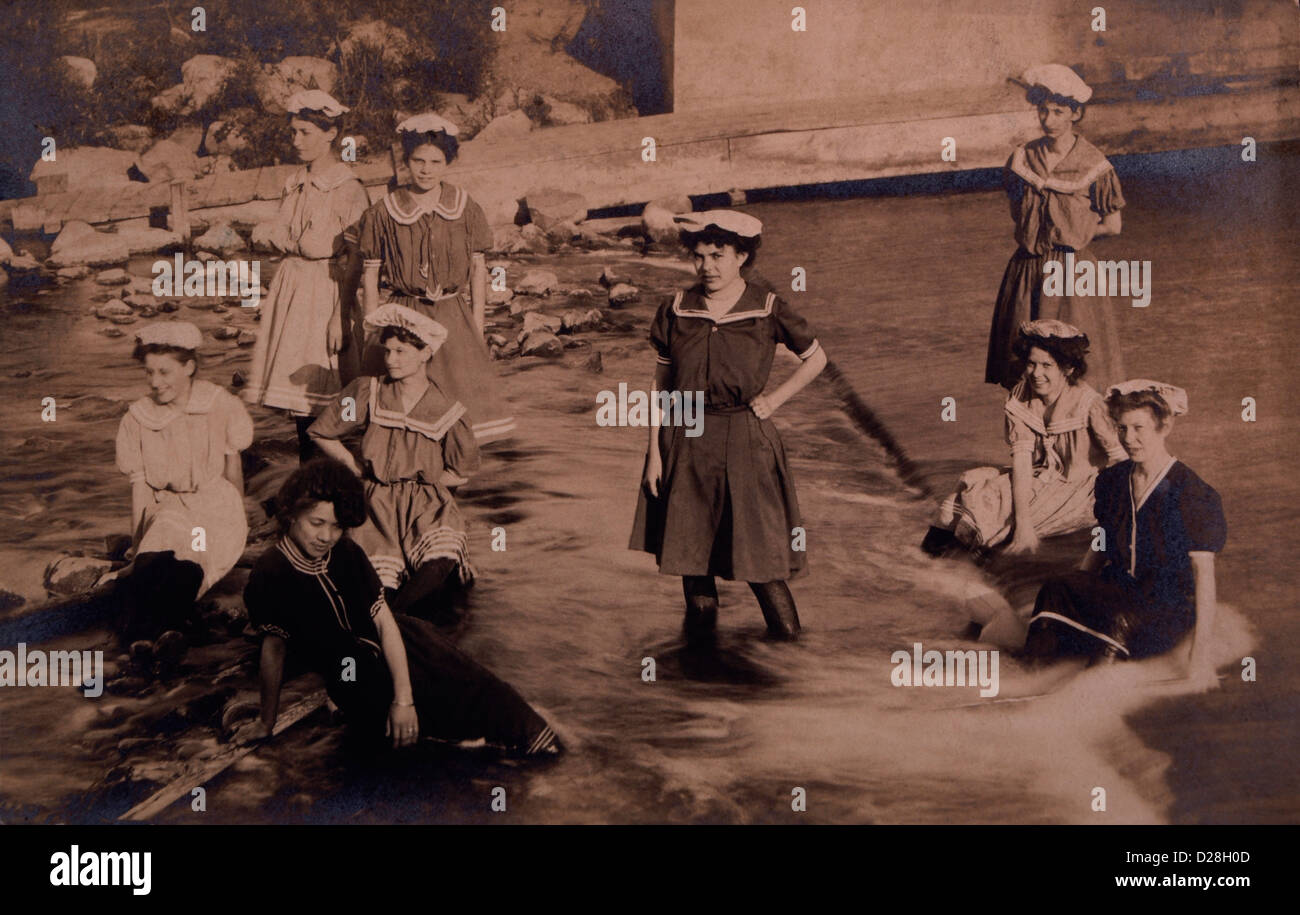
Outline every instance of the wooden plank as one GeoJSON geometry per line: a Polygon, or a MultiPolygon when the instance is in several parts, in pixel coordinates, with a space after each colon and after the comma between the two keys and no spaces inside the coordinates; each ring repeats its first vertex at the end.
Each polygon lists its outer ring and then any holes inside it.
{"type": "Polygon", "coordinates": [[[122,185],[104,188],[94,188],[75,204],[79,212],[73,214],[72,218],[81,219],[93,225],[109,221],[109,216],[112,206],[126,189],[122,185]]]}
{"type": "Polygon", "coordinates": [[[260,170],[257,185],[254,192],[255,199],[261,200],[278,199],[282,196],[284,177],[280,167],[274,166],[267,166],[260,170]]]}
{"type": "MultiPolygon", "coordinates": [[[[146,821],[162,812],[182,797],[190,795],[194,788],[203,786],[240,759],[257,749],[262,743],[231,744],[210,759],[190,761],[184,773],[154,794],[119,817],[120,821],[146,821]]],[[[326,697],[325,690],[318,690],[281,711],[271,737],[279,735],[324,705],[326,697]]]]}
{"type": "Polygon", "coordinates": [[[143,216],[147,216],[149,211],[145,196],[152,186],[148,183],[139,183],[129,188],[112,206],[109,213],[109,219],[113,221],[143,216]]]}
{"type": "Polygon", "coordinates": [[[190,211],[202,208],[215,183],[215,176],[205,176],[188,183],[186,188],[187,194],[187,205],[190,211]]]}

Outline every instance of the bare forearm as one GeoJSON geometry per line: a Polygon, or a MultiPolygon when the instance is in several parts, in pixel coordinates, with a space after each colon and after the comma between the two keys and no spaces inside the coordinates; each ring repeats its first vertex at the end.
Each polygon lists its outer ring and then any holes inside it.
{"type": "Polygon", "coordinates": [[[1012,486],[1013,512],[1016,528],[1032,527],[1030,512],[1033,473],[1032,466],[1032,458],[1029,452],[1022,451],[1014,453],[1011,476],[1012,486]]]}
{"type": "Polygon", "coordinates": [[[325,455],[341,462],[359,476],[361,475],[361,470],[352,454],[345,445],[336,440],[322,437],[309,430],[309,435],[313,441],[325,455]]]}
{"type": "Polygon", "coordinates": [[[1209,662],[1210,637],[1217,613],[1217,588],[1212,553],[1191,553],[1194,578],[1194,593],[1196,620],[1191,653],[1193,664],[1209,662]]]}
{"type": "Polygon", "coordinates": [[[380,631],[381,648],[393,682],[394,702],[403,706],[413,704],[413,697],[405,648],[395,620],[388,608],[384,607],[376,618],[376,622],[380,631]]]}
{"type": "MultiPolygon", "coordinates": [[[[653,386],[654,391],[668,391],[673,379],[672,365],[657,364],[655,368],[653,386]]],[[[657,456],[659,452],[658,428],[655,423],[650,423],[648,431],[648,453],[657,456]]],[[[651,404],[651,410],[658,410],[659,405],[657,400],[651,404]]]]}
{"type": "Polygon", "coordinates": [[[379,268],[375,266],[364,267],[362,278],[362,303],[364,314],[368,315],[378,307],[378,300],[379,296],[378,285],[379,268]]]}
{"type": "Polygon", "coordinates": [[[262,642],[259,667],[261,692],[261,718],[268,731],[272,729],[278,716],[278,708],[282,682],[286,647],[284,640],[278,636],[265,635],[262,642]]]}
{"type": "Polygon", "coordinates": [[[823,349],[819,347],[808,359],[804,360],[796,371],[769,395],[768,399],[774,411],[802,390],[816,378],[824,369],[827,363],[827,357],[823,349]]]}

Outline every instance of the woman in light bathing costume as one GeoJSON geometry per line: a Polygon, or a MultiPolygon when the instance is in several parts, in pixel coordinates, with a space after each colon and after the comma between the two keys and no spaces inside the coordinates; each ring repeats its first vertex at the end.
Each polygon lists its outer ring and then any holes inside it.
{"type": "Polygon", "coordinates": [[[1015,149],[1007,165],[1004,182],[1009,197],[1018,249],[1007,265],[999,292],[989,339],[985,381],[1011,388],[1021,379],[1024,366],[1013,354],[1017,330],[1024,321],[1055,318],[1079,329],[1090,341],[1089,362],[1094,383],[1099,389],[1123,379],[1120,349],[1110,297],[1091,295],[1046,295],[1043,288],[1045,266],[1053,261],[1064,271],[1067,253],[1076,262],[1096,260],[1085,250],[1094,238],[1120,234],[1123,197],[1113,167],[1095,146],[1073,131],[1093,91],[1070,68],[1055,64],[1028,69],[1022,80],[1030,86],[1026,97],[1037,109],[1043,136],[1015,149]]]}
{"type": "Polygon", "coordinates": [[[777,295],[740,277],[741,267],[753,263],[763,225],[756,219],[735,211],[715,210],[677,217],[683,243],[693,256],[700,283],[662,304],[651,324],[650,339],[658,355],[653,387],[659,391],[704,392],[702,434],[689,437],[683,425],[651,427],[643,479],[630,547],[656,554],[661,573],[682,576],[686,604],[685,631],[689,641],[708,640],[715,628],[718,605],[715,577],[749,582],[771,634],[795,639],[801,627],[787,580],[804,567],[804,552],[793,545],[800,520],[795,488],[772,413],[820,374],[828,359],[805,321],[777,295]],[[803,361],[793,375],[772,391],[764,394],[777,344],[784,344],[803,361]]]}
{"type": "Polygon", "coordinates": [[[1172,417],[1187,412],[1186,392],[1169,384],[1135,379],[1108,389],[1107,404],[1130,459],[1100,471],[1096,483],[1096,516],[1105,533],[1105,551],[1088,551],[1080,571],[1045,582],[1038,595],[1025,647],[1027,656],[1043,658],[1065,653],[1118,658],[1141,658],[1169,651],[1189,632],[1193,633],[1187,670],[1190,676],[1211,686],[1214,674],[1210,640],[1216,610],[1215,555],[1226,543],[1226,525],[1219,494],[1167,451],[1166,440],[1173,427],[1172,417]]]}
{"type": "Polygon", "coordinates": [[[292,655],[325,679],[327,692],[351,726],[370,738],[388,737],[393,747],[413,744],[422,736],[456,741],[480,739],[517,756],[553,756],[563,750],[554,732],[515,690],[441,638],[427,622],[390,611],[378,576],[360,547],[341,534],[366,520],[366,506],[362,483],[340,462],[318,458],[296,471],[285,482],[275,500],[281,537],[258,559],[243,595],[252,624],[262,632],[260,673],[262,714],[252,736],[265,737],[274,731],[287,655],[292,655]]]}
{"type": "Polygon", "coordinates": [[[448,590],[472,580],[464,522],[448,486],[461,483],[478,468],[479,452],[463,405],[449,400],[427,377],[426,366],[446,340],[447,331],[430,318],[392,302],[367,315],[366,326],[378,333],[388,371],[383,379],[363,375],[351,383],[321,415],[309,431],[323,453],[342,462],[365,480],[369,516],[351,535],[368,557],[388,592],[387,599],[394,612],[434,617],[445,609],[448,590]],[[364,429],[360,465],[339,439],[357,427],[364,429]]]}
{"type": "MultiPolygon", "coordinates": [[[[464,190],[442,180],[441,176],[458,155],[457,126],[431,112],[404,120],[397,128],[412,183],[396,187],[367,211],[349,237],[356,239],[363,258],[363,303],[366,313],[372,312],[380,303],[379,283],[381,266],[391,293],[388,301],[410,308],[440,323],[448,332],[445,342],[428,364],[428,374],[449,400],[465,404],[472,429],[480,444],[512,436],[515,421],[497,392],[498,383],[482,338],[483,313],[486,301],[486,268],[483,253],[492,245],[492,236],[485,214],[464,190]]],[[[373,375],[383,372],[377,352],[370,348],[363,371],[373,375]]]]}
{"type": "Polygon", "coordinates": [[[1101,395],[1086,382],[1088,339],[1076,328],[1053,319],[1022,323],[1013,353],[1026,366],[1023,377],[1012,390],[1005,406],[1006,434],[1013,464],[1009,470],[982,466],[963,474],[957,490],[941,504],[935,521],[921,547],[936,556],[957,543],[980,551],[1009,541],[1008,553],[1033,552],[1040,539],[1093,527],[1093,487],[1099,469],[1126,457],[1101,395]]]}
{"type": "MultiPolygon", "coordinates": [[[[277,218],[254,231],[254,240],[285,254],[262,305],[261,322],[244,399],[249,402],[287,411],[295,418],[301,461],[311,456],[311,443],[305,432],[319,410],[335,396],[341,387],[340,350],[347,350],[348,357],[359,363],[359,345],[350,346],[344,322],[352,318],[361,260],[344,244],[343,231],[357,221],[370,203],[363,187],[339,157],[342,115],[349,110],[320,89],[292,94],[287,103],[295,151],[305,164],[286,180],[277,218]]],[[[357,374],[357,364],[353,364],[349,376],[357,374]]]]}
{"type": "Polygon", "coordinates": [[[232,569],[244,550],[248,528],[243,502],[243,479],[240,453],[252,443],[253,425],[240,400],[213,383],[195,377],[202,332],[186,322],[160,322],[140,329],[133,357],[143,363],[151,394],[134,402],[120,422],[116,443],[117,467],[131,479],[134,558],[128,569],[118,573],[112,588],[121,604],[118,627],[126,641],[156,639],[165,630],[182,629],[195,600],[232,569]]]}

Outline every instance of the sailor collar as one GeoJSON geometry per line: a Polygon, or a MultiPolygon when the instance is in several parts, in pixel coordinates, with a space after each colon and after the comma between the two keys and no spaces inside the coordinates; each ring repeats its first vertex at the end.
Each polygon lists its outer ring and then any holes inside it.
{"type": "Polygon", "coordinates": [[[761,307],[753,307],[752,300],[756,287],[747,281],[745,290],[728,312],[720,317],[714,317],[704,304],[702,296],[695,292],[691,299],[691,307],[687,306],[686,291],[677,291],[672,304],[673,314],[682,317],[701,318],[719,325],[771,316],[776,297],[774,293],[768,291],[761,307]]]}
{"type": "MultiPolygon", "coordinates": [[[[389,401],[397,399],[397,410],[382,406],[379,402],[381,381],[372,375],[370,383],[369,410],[371,421],[382,427],[407,431],[416,433],[435,442],[441,441],[450,429],[466,414],[466,409],[458,400],[437,418],[431,421],[419,417],[436,405],[439,399],[436,387],[432,382],[409,412],[402,412],[399,398],[394,391],[387,391],[389,401]]],[[[392,385],[381,385],[387,389],[392,385]]]]}
{"type": "Polygon", "coordinates": [[[193,382],[189,400],[183,410],[172,406],[159,404],[147,396],[131,404],[128,412],[135,417],[140,424],[149,430],[158,431],[183,414],[204,414],[211,411],[222,389],[211,382],[201,379],[197,379],[193,382]]]}
{"type": "Polygon", "coordinates": [[[276,544],[276,548],[284,555],[294,569],[305,574],[316,575],[324,574],[328,567],[332,551],[328,551],[321,557],[313,559],[303,552],[288,535],[282,535],[276,544]]]}
{"type": "Polygon", "coordinates": [[[1075,194],[1085,191],[1112,166],[1102,153],[1082,136],[1076,135],[1074,145],[1056,164],[1049,175],[1044,176],[1035,171],[1029,164],[1028,153],[1031,149],[1039,153],[1041,149],[1041,140],[1035,140],[1016,147],[1013,153],[1010,170],[1040,191],[1047,190],[1065,194],[1075,194]]]}
{"type": "Polygon", "coordinates": [[[432,203],[415,199],[408,193],[401,195],[407,199],[405,207],[398,195],[399,189],[387,193],[383,199],[385,207],[392,218],[401,225],[409,225],[414,223],[427,213],[435,214],[450,221],[458,220],[463,214],[469,196],[462,188],[443,182],[438,199],[432,203]]]}
{"type": "Polygon", "coordinates": [[[304,186],[310,176],[311,184],[321,191],[330,191],[354,177],[350,168],[342,162],[337,162],[320,172],[312,173],[305,166],[298,169],[286,179],[285,186],[286,191],[294,191],[304,186]]]}
{"type": "Polygon", "coordinates": [[[1026,386],[1023,378],[1012,391],[1004,407],[1006,414],[1022,421],[1035,433],[1045,436],[1054,436],[1077,430],[1086,426],[1089,418],[1089,413],[1094,401],[1102,399],[1095,389],[1078,385],[1066,387],[1058,398],[1051,422],[1044,424],[1042,416],[1032,411],[1026,399],[1026,386]]]}

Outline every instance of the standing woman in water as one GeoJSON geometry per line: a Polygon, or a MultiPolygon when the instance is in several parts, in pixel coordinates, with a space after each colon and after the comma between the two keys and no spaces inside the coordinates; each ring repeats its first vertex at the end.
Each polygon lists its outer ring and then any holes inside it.
{"type": "Polygon", "coordinates": [[[252,443],[253,427],[246,410],[236,397],[211,382],[196,378],[196,353],[203,339],[197,327],[186,322],[163,322],[144,327],[137,336],[134,357],[142,363],[150,384],[150,394],[134,402],[120,422],[116,443],[117,465],[132,484],[132,529],[135,554],[131,567],[119,574],[113,588],[121,606],[119,628],[126,640],[153,639],[165,630],[180,629],[195,600],[232,569],[244,549],[248,528],[243,503],[243,480],[240,453],[252,443]]]}
{"type": "MultiPolygon", "coordinates": [[[[395,187],[365,213],[354,233],[363,259],[363,305],[367,315],[379,307],[381,267],[390,293],[387,301],[419,312],[446,328],[447,338],[427,366],[428,376],[451,401],[465,404],[475,438],[482,444],[512,436],[516,421],[497,391],[499,384],[481,335],[486,297],[486,267],[484,254],[492,245],[492,233],[482,208],[462,189],[441,178],[458,153],[457,126],[430,111],[404,120],[397,128],[411,182],[395,187]]],[[[367,348],[365,373],[383,375],[382,356],[374,346],[367,348]]]]}
{"type": "MultiPolygon", "coordinates": [[[[277,218],[255,230],[254,240],[285,254],[262,306],[261,321],[244,400],[289,412],[295,419],[301,461],[313,454],[306,431],[315,416],[341,389],[340,352],[346,350],[348,360],[359,361],[359,342],[345,331],[344,319],[354,319],[355,293],[361,263],[354,249],[344,244],[344,230],[358,220],[370,202],[363,187],[339,157],[342,115],[349,110],[320,89],[295,93],[287,102],[294,148],[305,165],[287,178],[277,218]]],[[[347,374],[356,375],[355,364],[347,374]]]]}
{"type": "Polygon", "coordinates": [[[1036,106],[1043,136],[1015,149],[1003,176],[1015,225],[1015,239],[1019,247],[1008,263],[999,291],[989,339],[985,381],[1011,389],[1023,375],[1024,364],[1012,351],[1022,322],[1054,318],[1077,328],[1090,340],[1089,364],[1094,385],[1101,388],[1124,378],[1112,299],[1098,295],[1045,295],[1043,288],[1045,265],[1055,261],[1068,285],[1066,254],[1072,254],[1072,262],[1096,261],[1086,249],[1094,238],[1121,234],[1121,209],[1125,203],[1115,171],[1102,152],[1074,131],[1093,92],[1069,67],[1053,64],[1031,68],[1024,75],[1029,103],[1036,106]]]}
{"type": "Polygon", "coordinates": [[[715,629],[718,605],[715,577],[749,582],[771,634],[793,640],[801,628],[787,580],[803,568],[805,553],[792,542],[801,523],[795,489],[780,436],[770,416],[821,372],[828,359],[804,319],[774,293],[741,277],[741,267],[752,266],[762,227],[758,219],[732,210],[715,210],[677,217],[683,243],[694,259],[700,283],[662,304],[651,324],[650,339],[657,353],[654,390],[703,397],[702,433],[693,437],[682,424],[651,429],[630,548],[655,553],[661,573],[682,576],[686,607],[684,630],[689,640],[708,639],[715,629]],[[803,361],[791,378],[764,394],[777,344],[783,344],[803,361]]]}

